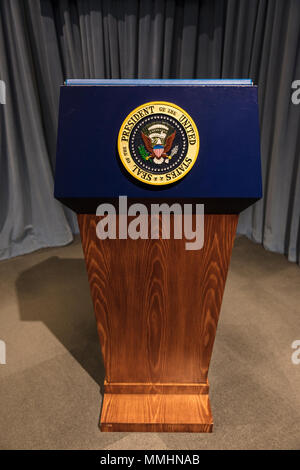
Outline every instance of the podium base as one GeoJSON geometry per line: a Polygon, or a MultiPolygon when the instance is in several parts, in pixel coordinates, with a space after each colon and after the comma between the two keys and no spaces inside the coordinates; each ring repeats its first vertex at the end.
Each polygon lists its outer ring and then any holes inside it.
{"type": "Polygon", "coordinates": [[[102,406],[100,429],[104,432],[212,432],[213,422],[209,398],[208,394],[155,394],[151,393],[147,394],[141,393],[129,394],[105,393],[102,406]]]}

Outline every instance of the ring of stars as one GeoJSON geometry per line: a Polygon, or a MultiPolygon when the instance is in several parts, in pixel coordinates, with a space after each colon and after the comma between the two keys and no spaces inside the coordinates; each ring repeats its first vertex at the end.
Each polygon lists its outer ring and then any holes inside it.
{"type": "Polygon", "coordinates": [[[175,119],[173,117],[162,114],[155,114],[155,115],[145,118],[138,122],[135,127],[134,127],[130,137],[130,150],[135,161],[141,169],[150,171],[158,174],[165,174],[179,166],[185,157],[187,152],[187,145],[188,141],[186,133],[182,125],[175,119]],[[158,120],[170,126],[175,128],[175,130],[181,134],[181,141],[179,144],[179,152],[172,158],[177,157],[175,162],[171,164],[171,162],[162,168],[158,165],[154,166],[153,165],[149,166],[149,163],[144,161],[139,154],[137,150],[137,145],[135,141],[137,134],[145,125],[149,124],[152,120],[156,121],[158,120]]]}

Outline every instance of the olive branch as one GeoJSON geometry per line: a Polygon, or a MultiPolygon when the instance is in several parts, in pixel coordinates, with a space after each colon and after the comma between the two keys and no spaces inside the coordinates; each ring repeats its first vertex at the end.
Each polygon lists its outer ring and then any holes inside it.
{"type": "Polygon", "coordinates": [[[140,155],[144,161],[150,160],[152,163],[152,161],[149,157],[150,154],[147,151],[144,146],[145,145],[140,145],[139,147],[138,145],[138,150],[140,154],[140,155]]]}

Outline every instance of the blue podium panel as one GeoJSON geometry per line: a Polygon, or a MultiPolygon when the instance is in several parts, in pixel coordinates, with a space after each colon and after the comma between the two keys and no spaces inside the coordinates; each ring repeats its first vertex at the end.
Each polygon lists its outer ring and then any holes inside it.
{"type": "Polygon", "coordinates": [[[186,84],[179,84],[175,81],[153,81],[153,84],[145,83],[112,83],[108,80],[97,83],[75,83],[61,87],[55,182],[55,197],[78,213],[95,213],[97,205],[102,202],[116,199],[120,195],[125,195],[132,200],[167,200],[177,201],[188,200],[205,204],[206,213],[238,213],[262,197],[259,126],[257,96],[257,88],[247,83],[242,85],[230,84],[205,84],[196,81],[186,84]],[[185,110],[195,123],[198,131],[200,143],[198,156],[192,168],[185,177],[174,183],[163,186],[154,186],[137,181],[127,172],[122,164],[118,153],[117,142],[120,129],[127,116],[136,108],[146,103],[159,101],[169,102],[185,110]]]}

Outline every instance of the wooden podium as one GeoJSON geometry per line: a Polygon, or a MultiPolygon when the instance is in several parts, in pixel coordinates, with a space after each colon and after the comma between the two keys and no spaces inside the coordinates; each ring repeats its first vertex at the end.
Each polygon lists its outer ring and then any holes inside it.
{"type": "MultiPolygon", "coordinates": [[[[231,82],[179,81],[69,81],[61,90],[55,188],[55,197],[78,213],[78,220],[106,374],[100,426],[102,431],[119,431],[212,432],[213,423],[209,397],[208,373],[229,263],[238,219],[238,213],[261,197],[261,180],[257,102],[257,89],[248,81],[231,82]],[[139,105],[156,101],[176,104],[191,116],[198,129],[200,140],[199,154],[193,167],[182,179],[171,184],[152,187],[135,179],[122,167],[116,146],[119,130],[126,116],[139,105]],[[201,250],[186,250],[185,239],[163,238],[161,231],[158,239],[98,239],[96,229],[99,218],[96,214],[96,207],[103,202],[115,204],[119,195],[127,195],[129,202],[203,203],[205,208],[204,223],[204,244],[201,250]]],[[[117,228],[120,215],[116,214],[117,228]]]]}

